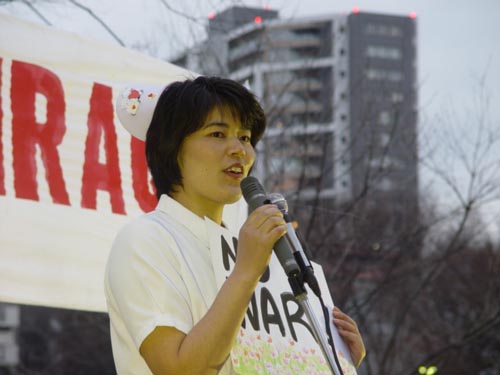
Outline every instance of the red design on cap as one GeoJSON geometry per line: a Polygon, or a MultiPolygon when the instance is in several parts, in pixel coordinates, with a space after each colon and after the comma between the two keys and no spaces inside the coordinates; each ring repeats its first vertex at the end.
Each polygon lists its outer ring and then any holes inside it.
{"type": "Polygon", "coordinates": [[[129,95],[128,94],[128,99],[139,99],[141,95],[141,93],[140,91],[135,89],[131,89],[129,95]]]}

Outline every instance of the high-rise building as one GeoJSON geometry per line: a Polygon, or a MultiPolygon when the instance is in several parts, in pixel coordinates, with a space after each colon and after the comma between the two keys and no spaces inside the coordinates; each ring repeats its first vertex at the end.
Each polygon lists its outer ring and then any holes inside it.
{"type": "Polygon", "coordinates": [[[209,20],[207,40],[173,61],[196,72],[223,75],[247,84],[260,99],[268,117],[269,126],[259,151],[255,172],[269,191],[283,192],[289,200],[302,207],[318,206],[322,209],[332,209],[353,202],[367,209],[382,202],[390,221],[388,231],[399,230],[398,226],[413,220],[407,220],[409,211],[414,219],[418,215],[416,50],[416,23],[414,17],[357,12],[304,18],[280,19],[275,10],[235,7],[214,16],[209,20]]]}

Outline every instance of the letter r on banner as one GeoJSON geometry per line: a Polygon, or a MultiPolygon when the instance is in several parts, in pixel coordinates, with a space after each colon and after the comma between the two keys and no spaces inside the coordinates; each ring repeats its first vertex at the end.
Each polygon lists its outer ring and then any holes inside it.
{"type": "Polygon", "coordinates": [[[13,61],[11,69],[11,80],[12,133],[13,151],[14,183],[16,197],[34,200],[39,200],[36,177],[36,171],[35,150],[36,144],[40,147],[50,193],[54,203],[69,205],[70,203],[63,176],[57,147],[62,141],[66,130],[65,119],[65,104],[63,88],[60,79],[52,72],[39,66],[19,61],[13,61]],[[37,93],[41,94],[47,99],[46,122],[42,124],[37,122],[35,112],[35,101],[37,93]]]}

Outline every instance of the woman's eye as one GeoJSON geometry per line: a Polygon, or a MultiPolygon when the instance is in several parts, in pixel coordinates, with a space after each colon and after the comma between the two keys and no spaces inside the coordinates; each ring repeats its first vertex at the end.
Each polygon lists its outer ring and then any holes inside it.
{"type": "Polygon", "coordinates": [[[210,135],[213,137],[219,138],[223,138],[224,137],[224,133],[223,132],[219,132],[220,131],[216,132],[212,132],[210,135]]]}
{"type": "Polygon", "coordinates": [[[246,143],[250,143],[251,139],[251,137],[247,135],[244,135],[240,137],[240,139],[241,141],[246,143]]]}

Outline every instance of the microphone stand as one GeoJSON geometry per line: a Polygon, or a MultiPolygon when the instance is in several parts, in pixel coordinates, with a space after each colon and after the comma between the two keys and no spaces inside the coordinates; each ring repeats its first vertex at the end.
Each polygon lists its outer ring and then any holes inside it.
{"type": "Polygon", "coordinates": [[[288,206],[284,197],[278,193],[272,193],[267,196],[267,202],[276,204],[282,213],[289,229],[288,234],[285,240],[296,261],[296,267],[285,271],[295,299],[303,309],[310,323],[315,338],[320,347],[324,357],[329,365],[332,374],[337,375],[344,375],[336,354],[334,351],[335,345],[331,336],[332,345],[330,346],[323,330],[322,330],[309,302],[305,282],[306,282],[318,298],[321,298],[321,292],[311,264],[299,238],[298,233],[294,230],[288,211],[288,206]]]}
{"type": "Polygon", "coordinates": [[[309,302],[307,291],[305,288],[303,280],[300,274],[295,275],[289,275],[288,280],[292,290],[295,299],[303,309],[311,325],[314,336],[320,347],[325,359],[329,365],[332,374],[337,375],[343,375],[342,369],[340,368],[340,364],[337,365],[332,349],[328,343],[324,330],[323,331],[313,311],[309,302]]]}

